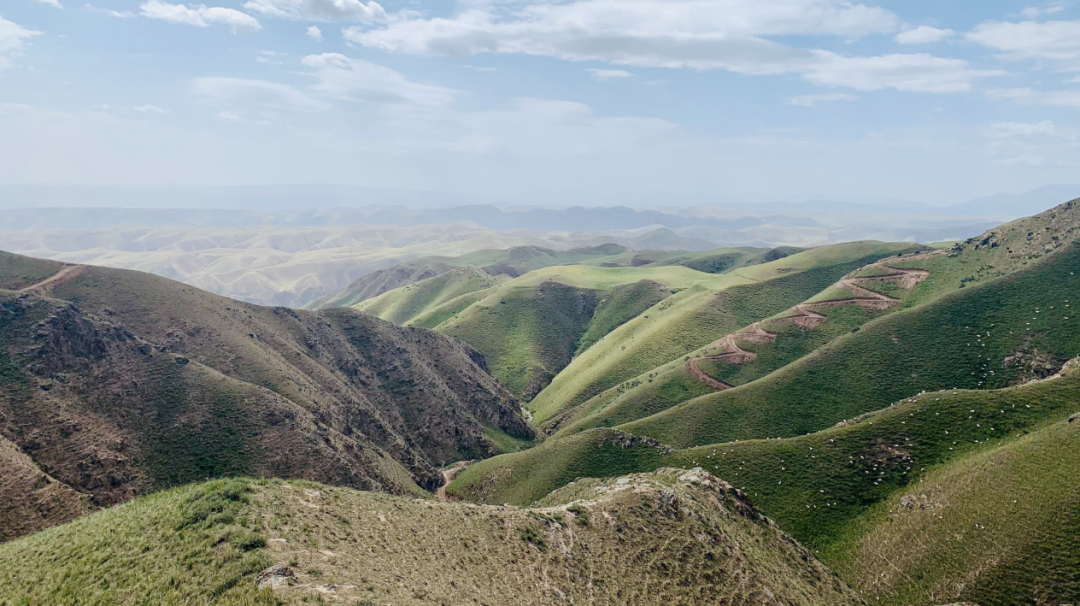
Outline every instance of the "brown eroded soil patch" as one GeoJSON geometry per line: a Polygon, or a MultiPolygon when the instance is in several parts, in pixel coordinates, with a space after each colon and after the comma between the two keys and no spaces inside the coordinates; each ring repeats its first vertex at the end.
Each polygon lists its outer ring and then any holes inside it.
{"type": "MultiPolygon", "coordinates": [[[[835,286],[849,291],[855,296],[846,298],[803,303],[792,308],[792,314],[772,321],[793,323],[806,330],[814,330],[828,318],[817,310],[852,305],[884,310],[899,304],[899,299],[866,288],[861,285],[873,282],[887,282],[907,290],[915,287],[929,276],[929,271],[922,269],[894,268],[881,261],[866,266],[859,271],[870,269],[882,271],[881,275],[867,276],[857,276],[850,274],[839,281],[835,286]]],[[[715,343],[723,353],[716,355],[695,358],[687,361],[687,370],[694,379],[720,392],[733,386],[713,378],[699,368],[698,362],[702,360],[713,360],[738,365],[755,360],[758,354],[742,349],[737,341],[759,344],[773,343],[778,335],[763,328],[761,322],[757,322],[737,332],[727,335],[715,343]]],[[[936,251],[897,258],[893,262],[901,261],[906,262],[926,259],[942,253],[936,251]]]]}

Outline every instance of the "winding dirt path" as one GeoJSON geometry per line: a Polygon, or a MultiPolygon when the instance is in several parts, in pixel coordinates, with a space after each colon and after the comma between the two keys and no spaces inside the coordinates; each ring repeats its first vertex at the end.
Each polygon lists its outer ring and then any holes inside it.
{"type": "MultiPolygon", "coordinates": [[[[791,322],[807,330],[813,330],[826,320],[828,316],[816,310],[851,305],[858,305],[874,309],[887,309],[900,303],[899,299],[865,288],[861,285],[873,282],[885,282],[894,284],[906,290],[913,288],[929,276],[929,270],[889,267],[884,260],[859,268],[855,273],[870,269],[885,272],[874,276],[855,276],[850,274],[839,281],[835,286],[849,291],[855,296],[847,298],[804,303],[794,306],[790,315],[772,320],[772,322],[791,322]]],[[[753,361],[758,354],[743,349],[738,345],[738,341],[761,344],[774,342],[778,335],[763,328],[761,322],[756,322],[741,330],[725,336],[714,344],[724,353],[691,359],[687,363],[687,371],[696,380],[718,391],[729,389],[733,386],[710,376],[699,368],[698,363],[703,360],[713,360],[738,365],[753,361]]],[[[938,250],[889,260],[894,263],[899,261],[908,262],[927,259],[942,253],[938,250]]]]}
{"type": "Polygon", "coordinates": [[[44,296],[52,292],[52,289],[83,274],[90,269],[90,265],[64,264],[64,266],[55,274],[45,279],[25,287],[16,292],[34,294],[44,296]]]}
{"type": "Polygon", "coordinates": [[[447,502],[451,500],[446,491],[446,487],[450,484],[459,473],[469,466],[469,462],[459,462],[448,468],[439,471],[443,484],[436,490],[436,495],[439,501],[447,502]]]}

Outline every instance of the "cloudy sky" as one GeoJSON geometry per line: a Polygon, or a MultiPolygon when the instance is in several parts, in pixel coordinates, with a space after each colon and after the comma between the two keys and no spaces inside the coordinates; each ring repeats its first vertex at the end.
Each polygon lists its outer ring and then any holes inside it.
{"type": "Polygon", "coordinates": [[[137,184],[141,185],[323,183],[459,192],[553,202],[625,195],[650,196],[665,204],[711,196],[820,194],[903,198],[944,204],[980,195],[1080,181],[1080,2],[1058,1],[1040,4],[1011,0],[887,0],[863,3],[828,0],[212,0],[207,5],[158,0],[4,0],[0,5],[0,183],[137,184]]]}

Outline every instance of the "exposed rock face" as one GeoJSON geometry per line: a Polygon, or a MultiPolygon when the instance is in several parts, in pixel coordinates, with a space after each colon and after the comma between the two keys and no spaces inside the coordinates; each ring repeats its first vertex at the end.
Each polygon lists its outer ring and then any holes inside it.
{"type": "MultiPolygon", "coordinates": [[[[54,286],[49,298],[0,290],[0,434],[56,481],[99,507],[114,504],[151,490],[222,475],[295,477],[400,494],[436,489],[441,483],[437,469],[452,460],[490,457],[495,446],[483,433],[490,427],[524,439],[535,437],[516,400],[482,369],[482,358],[472,348],[430,330],[401,328],[347,309],[316,313],[243,304],[148,274],[91,267],[73,279],[54,286]]],[[[17,282],[21,257],[8,254],[2,284],[17,282]]],[[[65,521],[77,507],[41,517],[43,525],[65,521]]]]}

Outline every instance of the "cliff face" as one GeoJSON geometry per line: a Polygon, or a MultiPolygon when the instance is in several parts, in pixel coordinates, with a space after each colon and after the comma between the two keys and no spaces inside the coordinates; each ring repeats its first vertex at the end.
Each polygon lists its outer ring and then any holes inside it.
{"type": "MultiPolygon", "coordinates": [[[[41,261],[3,254],[0,299],[0,435],[24,468],[27,462],[93,506],[111,505],[152,490],[211,477],[242,474],[301,478],[404,495],[438,487],[437,467],[456,459],[488,457],[497,450],[485,432],[503,432],[522,439],[534,437],[515,400],[486,373],[473,349],[429,330],[400,328],[350,310],[314,313],[244,304],[145,273],[87,267],[49,283],[43,282],[72,266],[43,267],[41,261]]],[[[65,521],[80,511],[73,504],[39,516],[32,529],[65,521]]]]}

